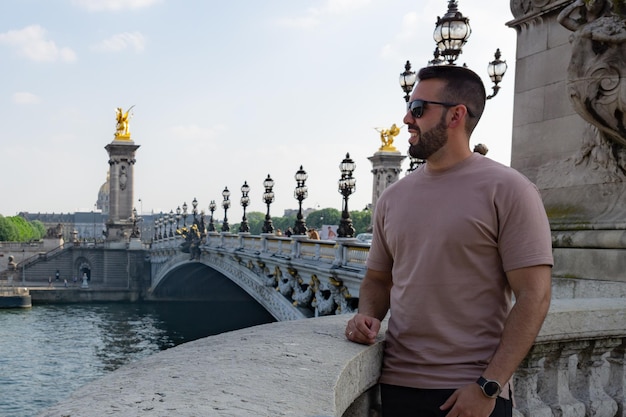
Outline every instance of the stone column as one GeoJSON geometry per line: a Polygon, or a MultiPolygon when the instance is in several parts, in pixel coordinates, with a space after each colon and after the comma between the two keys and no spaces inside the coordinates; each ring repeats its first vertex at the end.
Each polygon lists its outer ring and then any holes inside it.
{"type": "Polygon", "coordinates": [[[406,157],[398,151],[378,151],[372,156],[368,158],[372,164],[373,183],[372,194],[372,220],[374,216],[374,212],[378,198],[387,187],[397,181],[402,170],[401,167],[401,163],[406,157]]]}
{"type": "Polygon", "coordinates": [[[134,175],[135,153],[139,146],[132,141],[115,139],[105,147],[109,155],[110,174],[109,217],[107,221],[107,241],[125,241],[129,238],[132,231],[132,223],[131,219],[134,199],[134,175]]]}
{"type": "Polygon", "coordinates": [[[626,281],[623,272],[626,268],[626,240],[618,241],[611,237],[626,230],[626,131],[624,127],[626,110],[623,95],[626,79],[626,19],[611,9],[613,2],[606,0],[587,2],[567,0],[511,0],[511,10],[515,19],[506,24],[518,31],[517,48],[511,166],[526,175],[540,190],[553,233],[554,260],[553,277],[626,281]]]}

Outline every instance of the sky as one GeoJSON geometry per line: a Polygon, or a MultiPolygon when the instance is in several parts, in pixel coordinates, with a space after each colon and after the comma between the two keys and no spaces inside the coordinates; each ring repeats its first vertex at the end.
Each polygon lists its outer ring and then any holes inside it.
{"type": "MultiPolygon", "coordinates": [[[[393,143],[404,156],[408,148],[408,134],[402,122],[406,104],[398,80],[408,59],[417,70],[433,58],[435,43],[431,36],[438,16],[446,14],[448,0],[1,0],[0,5],[0,116],[3,128],[0,134],[0,215],[12,216],[20,212],[65,213],[93,210],[108,169],[108,155],[104,147],[115,138],[115,108],[131,109],[130,137],[138,146],[134,168],[136,209],[145,213],[169,212],[197,198],[199,210],[208,211],[209,202],[215,199],[221,213],[222,189],[229,187],[232,203],[228,216],[233,223],[243,214],[239,201],[244,180],[251,186],[249,211],[265,211],[263,182],[268,174],[274,179],[275,202],[270,206],[273,217],[299,206],[294,196],[295,174],[301,165],[307,173],[308,198],[303,202],[303,208],[341,208],[342,198],[338,191],[339,165],[348,152],[355,163],[356,192],[349,199],[349,210],[362,210],[372,199],[371,157],[382,144],[377,129],[388,129],[393,123],[403,127],[393,143]]],[[[504,24],[513,19],[508,1],[459,0],[458,8],[469,20],[473,31],[458,61],[480,74],[488,91],[492,90],[486,67],[498,47],[509,66],[498,95],[490,101],[469,145],[487,144],[490,158],[510,166],[516,32],[504,24]]],[[[408,169],[408,157],[401,168],[408,169]]]]}

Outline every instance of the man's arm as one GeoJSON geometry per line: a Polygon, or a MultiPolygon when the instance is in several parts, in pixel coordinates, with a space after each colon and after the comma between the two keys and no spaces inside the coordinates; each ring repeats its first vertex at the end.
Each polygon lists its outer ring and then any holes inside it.
{"type": "Polygon", "coordinates": [[[359,301],[358,312],[348,323],[346,327],[346,337],[351,341],[364,344],[373,344],[380,329],[380,323],[384,318],[389,308],[390,302],[390,292],[392,284],[392,277],[391,272],[385,272],[368,269],[362,282],[359,293],[359,301]]]}
{"type": "Polygon", "coordinates": [[[507,277],[515,296],[515,303],[506,321],[501,341],[492,359],[483,376],[488,379],[492,379],[504,384],[509,380],[534,343],[549,309],[551,297],[551,267],[544,265],[518,269],[507,272],[507,277]]]}
{"type": "MultiPolygon", "coordinates": [[[[506,321],[500,343],[490,363],[482,375],[487,379],[497,381],[502,385],[509,381],[515,371],[532,346],[547,314],[549,308],[551,296],[551,267],[544,265],[517,269],[507,273],[507,279],[516,297],[516,301],[506,321]]],[[[442,405],[442,409],[450,409],[449,415],[481,415],[488,416],[495,405],[495,401],[484,396],[478,384],[474,383],[459,389],[442,405]]]]}

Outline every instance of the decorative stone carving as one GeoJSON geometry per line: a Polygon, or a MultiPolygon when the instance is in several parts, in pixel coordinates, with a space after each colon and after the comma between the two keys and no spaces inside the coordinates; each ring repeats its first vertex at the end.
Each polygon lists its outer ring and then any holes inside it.
{"type": "Polygon", "coordinates": [[[568,88],[571,101],[575,110],[583,119],[597,128],[596,134],[588,136],[577,163],[589,158],[596,164],[617,172],[623,177],[626,172],[626,89],[626,82],[622,81],[626,74],[626,22],[623,17],[613,11],[612,3],[607,0],[576,0],[562,10],[558,17],[559,23],[573,32],[570,38],[572,53],[568,71],[568,88]]]}

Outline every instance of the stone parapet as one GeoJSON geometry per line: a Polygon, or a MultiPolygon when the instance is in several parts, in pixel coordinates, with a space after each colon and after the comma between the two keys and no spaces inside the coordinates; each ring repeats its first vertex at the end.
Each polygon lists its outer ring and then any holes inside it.
{"type": "MultiPolygon", "coordinates": [[[[377,383],[382,355],[382,336],[373,347],[349,343],[344,336],[345,325],[351,314],[274,323],[208,337],[167,350],[122,368],[86,386],[66,400],[44,411],[40,417],[87,415],[147,416],[154,415],[201,416],[274,417],[281,416],[340,417],[375,416],[378,409],[377,383]]],[[[513,415],[526,417],[579,416],[623,416],[626,392],[624,358],[626,343],[626,300],[618,298],[554,300],[536,343],[516,373],[515,378],[517,408],[513,415]]]]}

